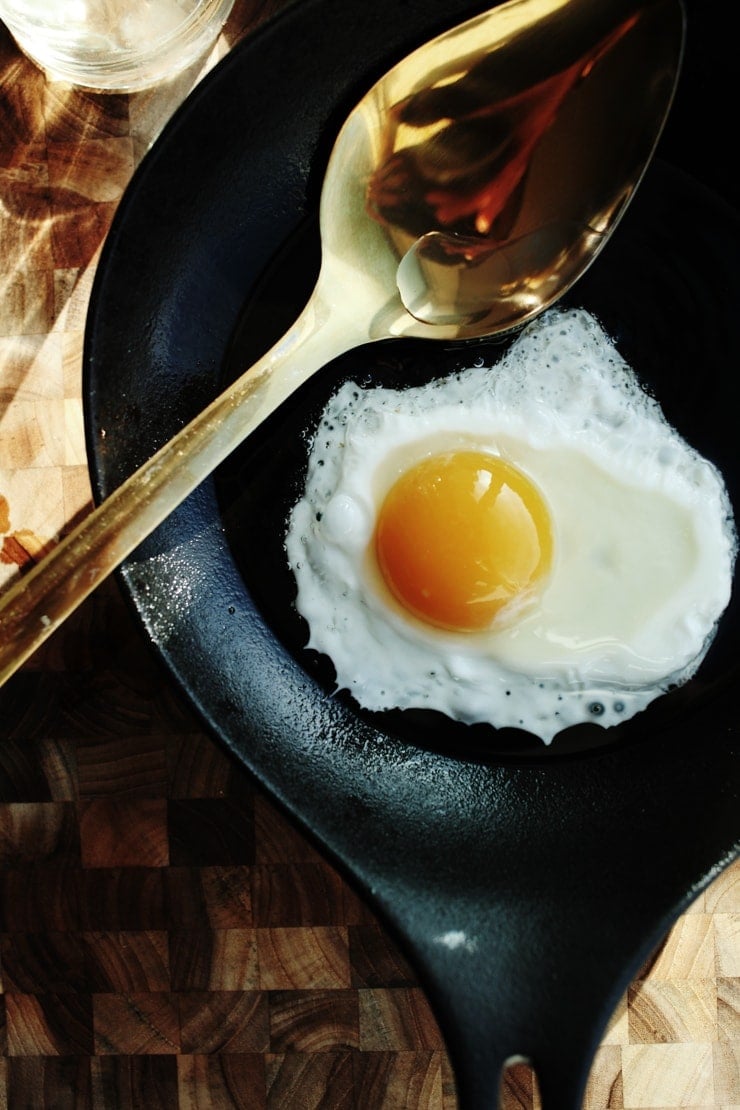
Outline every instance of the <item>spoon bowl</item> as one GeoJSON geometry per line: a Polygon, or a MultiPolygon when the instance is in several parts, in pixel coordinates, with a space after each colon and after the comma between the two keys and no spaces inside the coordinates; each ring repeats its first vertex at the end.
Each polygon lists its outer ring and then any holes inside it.
{"type": "Polygon", "coordinates": [[[592,261],[613,230],[649,163],[671,104],[682,58],[684,22],[679,0],[511,0],[427,42],[386,73],[362,98],[340,131],[329,161],[321,197],[322,266],[315,290],[295,324],[273,348],[130,477],[0,601],[0,682],[13,673],[108,574],[181,503],[255,428],[320,367],[343,352],[367,342],[397,336],[458,340],[507,331],[526,322],[560,297],[592,261]]]}
{"type": "Polygon", "coordinates": [[[488,337],[521,326],[559,299],[588,268],[610,237],[636,189],[655,148],[672,101],[683,49],[683,16],[676,0],[606,0],[595,4],[586,0],[523,0],[492,9],[419,48],[388,72],[366,95],[341,129],[331,156],[321,200],[322,268],[316,292],[337,312],[337,291],[351,288],[352,310],[362,309],[369,339],[398,335],[456,339],[488,337]]]}

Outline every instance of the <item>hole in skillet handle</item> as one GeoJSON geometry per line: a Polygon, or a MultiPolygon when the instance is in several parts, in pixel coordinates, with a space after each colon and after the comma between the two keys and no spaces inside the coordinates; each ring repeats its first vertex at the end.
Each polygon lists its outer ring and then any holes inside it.
{"type": "MultiPolygon", "coordinates": [[[[694,680],[662,696],[629,722],[609,729],[588,722],[562,731],[548,747],[527,731],[457,723],[433,710],[404,710],[370,713],[359,708],[347,692],[337,692],[331,660],[305,648],[308,627],[294,609],[295,583],[286,561],[283,542],[288,514],[301,493],[311,436],[326,401],[345,379],[397,388],[421,383],[466,367],[479,358],[494,364],[514,338],[509,336],[457,343],[401,339],[370,344],[342,356],[314,376],[218,470],[217,489],[226,535],[247,589],[264,622],[323,690],[372,722],[375,728],[409,743],[468,760],[537,761],[606,751],[618,746],[643,743],[669,729],[674,736],[711,722],[715,698],[726,694],[736,672],[738,603],[734,596],[709,653],[694,680]],[[260,521],[261,543],[253,544],[244,522],[260,521]]],[[[714,256],[723,257],[723,243],[702,238],[700,248],[675,240],[672,208],[695,207],[694,224],[714,225],[713,196],[670,167],[653,166],[625,218],[601,256],[562,303],[585,307],[600,320],[648,391],[658,399],[670,423],[723,471],[734,504],[740,504],[734,435],[729,419],[734,407],[727,367],[737,365],[740,343],[726,327],[732,290],[714,256]]],[[[309,219],[273,259],[244,308],[225,363],[225,380],[231,380],[286,331],[308,298],[318,274],[320,248],[317,221],[309,219]]]]}

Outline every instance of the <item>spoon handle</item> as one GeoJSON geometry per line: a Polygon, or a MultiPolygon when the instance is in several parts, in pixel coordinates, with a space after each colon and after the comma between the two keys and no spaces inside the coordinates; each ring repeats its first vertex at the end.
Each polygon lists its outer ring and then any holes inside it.
{"type": "Polygon", "coordinates": [[[334,317],[317,291],[293,326],[279,342],[105,499],[29,573],[17,581],[0,599],[0,684],[4,683],[108,575],[290,394],[318,368],[365,337],[335,326],[334,317]]]}

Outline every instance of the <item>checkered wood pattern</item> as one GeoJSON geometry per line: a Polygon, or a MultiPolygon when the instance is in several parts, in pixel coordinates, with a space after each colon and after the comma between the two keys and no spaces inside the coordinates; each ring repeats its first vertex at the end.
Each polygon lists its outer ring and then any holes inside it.
{"type": "MultiPolygon", "coordinates": [[[[304,1110],[310,1107],[377,1110],[452,1110],[457,1104],[449,1061],[428,1001],[393,940],[344,879],[205,733],[151,653],[112,582],[99,590],[0,693],[0,1107],[61,1110],[67,1107],[304,1110]]],[[[11,581],[89,508],[90,495],[82,428],[80,369],[86,306],[99,249],[134,166],[201,71],[153,92],[130,97],[89,95],[47,82],[0,29],[0,538],[0,588],[11,581]]],[[[679,921],[619,1006],[594,1062],[585,1109],[740,1108],[740,863],[725,870],[679,921]]],[[[239,0],[207,67],[282,2],[239,0]]],[[[505,1110],[540,1108],[533,1074],[523,1066],[511,1070],[501,1097],[505,1110]]]]}

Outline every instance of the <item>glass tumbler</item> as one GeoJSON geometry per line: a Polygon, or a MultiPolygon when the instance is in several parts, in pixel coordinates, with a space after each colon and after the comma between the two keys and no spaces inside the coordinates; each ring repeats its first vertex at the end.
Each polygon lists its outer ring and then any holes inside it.
{"type": "Polygon", "coordinates": [[[52,78],[90,89],[127,92],[149,87],[174,76],[202,57],[213,44],[233,5],[234,0],[0,0],[0,17],[22,50],[52,78]]]}

